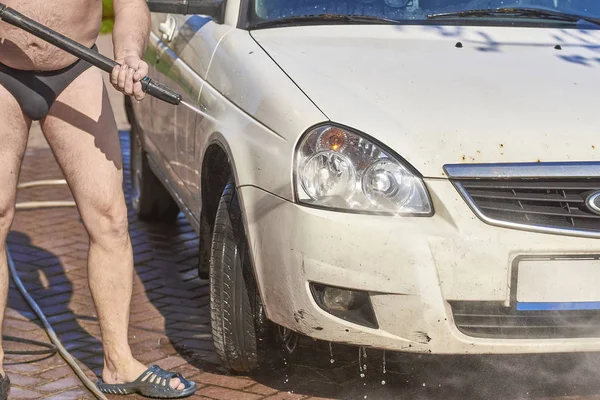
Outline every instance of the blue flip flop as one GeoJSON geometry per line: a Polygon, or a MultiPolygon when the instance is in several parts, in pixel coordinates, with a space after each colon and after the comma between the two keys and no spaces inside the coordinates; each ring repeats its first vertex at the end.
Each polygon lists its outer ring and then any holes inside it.
{"type": "Polygon", "coordinates": [[[5,371],[5,375],[3,378],[0,374],[0,400],[7,400],[10,390],[11,384],[10,380],[8,376],[5,371]]]}
{"type": "Polygon", "coordinates": [[[122,384],[106,384],[100,379],[97,384],[98,389],[103,393],[119,395],[138,394],[145,397],[161,399],[171,399],[187,397],[193,394],[197,390],[196,383],[186,380],[180,373],[168,372],[156,365],[152,365],[133,382],[122,384]],[[178,378],[185,387],[181,390],[175,389],[170,386],[170,381],[174,378],[178,378]]]}

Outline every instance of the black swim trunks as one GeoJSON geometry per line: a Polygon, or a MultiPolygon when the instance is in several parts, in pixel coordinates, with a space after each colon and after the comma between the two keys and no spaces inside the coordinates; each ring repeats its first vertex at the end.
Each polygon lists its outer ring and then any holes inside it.
{"type": "MultiPolygon", "coordinates": [[[[33,120],[42,120],[48,113],[50,108],[56,99],[68,85],[91,66],[87,61],[79,60],[69,66],[55,71],[30,71],[14,69],[0,63],[0,85],[7,89],[15,98],[21,107],[26,116],[33,120]]],[[[91,48],[97,51],[97,46],[95,45],[91,48]]]]}

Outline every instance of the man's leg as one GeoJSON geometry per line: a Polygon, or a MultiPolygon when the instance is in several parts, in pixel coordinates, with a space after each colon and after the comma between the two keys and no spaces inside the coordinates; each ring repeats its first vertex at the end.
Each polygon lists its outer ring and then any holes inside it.
{"type": "Polygon", "coordinates": [[[19,172],[26,146],[31,122],[23,113],[20,107],[14,98],[5,88],[0,85],[0,372],[4,376],[3,362],[4,354],[1,344],[1,329],[7,301],[8,287],[8,269],[6,255],[6,240],[13,218],[19,172]]]}
{"type": "MultiPolygon", "coordinates": [[[[128,326],[133,277],[133,254],[128,229],[127,212],[123,189],[122,160],[117,127],[100,71],[90,67],[64,90],[51,108],[49,114],[42,122],[43,131],[67,180],[90,238],[88,261],[88,276],[92,297],[96,306],[102,335],[104,358],[103,381],[110,384],[132,382],[147,368],[133,358],[128,342],[128,326]]],[[[178,379],[173,379],[171,385],[182,389],[178,379]]]]}

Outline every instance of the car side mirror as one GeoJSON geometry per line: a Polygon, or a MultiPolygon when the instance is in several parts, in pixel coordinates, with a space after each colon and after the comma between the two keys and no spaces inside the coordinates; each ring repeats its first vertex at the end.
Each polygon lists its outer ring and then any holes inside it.
{"type": "Polygon", "coordinates": [[[186,15],[191,14],[198,14],[213,17],[221,17],[224,0],[146,0],[148,7],[151,12],[178,14],[186,15]]]}

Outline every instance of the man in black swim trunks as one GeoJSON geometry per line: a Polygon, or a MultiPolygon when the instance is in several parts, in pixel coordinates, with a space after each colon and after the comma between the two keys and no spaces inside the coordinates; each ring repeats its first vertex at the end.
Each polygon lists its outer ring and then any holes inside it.
{"type": "MultiPolygon", "coordinates": [[[[127,211],[122,186],[122,162],[117,127],[100,71],[57,48],[4,22],[0,22],[0,291],[0,323],[3,319],[8,289],[8,276],[5,243],[13,218],[18,176],[32,120],[39,120],[43,132],[69,184],[90,239],[88,263],[89,282],[101,329],[104,354],[104,366],[99,387],[106,392],[121,394],[137,392],[147,396],[174,398],[192,393],[196,386],[181,376],[155,368],[148,368],[134,358],[128,343],[128,326],[133,274],[133,253],[128,231],[127,211]]],[[[113,38],[115,58],[123,67],[114,69],[110,81],[116,89],[139,100],[145,98],[139,80],[147,74],[148,66],[142,59],[149,36],[150,18],[145,0],[113,0],[115,16],[113,38]]],[[[102,2],[98,0],[4,0],[4,4],[89,47],[93,47],[98,37],[102,15],[102,2]]],[[[0,345],[0,399],[5,398],[9,380],[2,367],[3,353],[0,345]]]]}

